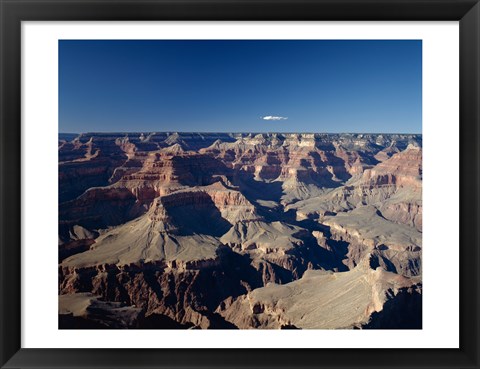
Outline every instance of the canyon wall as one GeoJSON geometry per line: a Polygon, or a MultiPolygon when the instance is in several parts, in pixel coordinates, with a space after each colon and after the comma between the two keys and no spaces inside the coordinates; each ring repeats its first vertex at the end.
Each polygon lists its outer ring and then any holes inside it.
{"type": "Polygon", "coordinates": [[[172,133],[87,133],[59,139],[59,267],[60,328],[251,328],[281,329],[288,328],[421,328],[422,218],[422,135],[394,134],[172,133]],[[393,318],[403,311],[410,316],[393,318]]]}

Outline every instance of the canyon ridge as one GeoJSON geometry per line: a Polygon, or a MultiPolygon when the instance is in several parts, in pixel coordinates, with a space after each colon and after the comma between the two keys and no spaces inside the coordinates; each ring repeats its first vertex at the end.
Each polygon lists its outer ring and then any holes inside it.
{"type": "Polygon", "coordinates": [[[422,135],[416,134],[224,133],[102,133],[60,134],[58,144],[59,172],[59,328],[232,329],[422,329],[422,135]]]}

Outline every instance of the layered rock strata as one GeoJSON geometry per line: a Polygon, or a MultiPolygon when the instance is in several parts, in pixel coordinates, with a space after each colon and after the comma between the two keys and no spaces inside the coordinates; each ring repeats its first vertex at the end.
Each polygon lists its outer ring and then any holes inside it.
{"type": "Polygon", "coordinates": [[[268,328],[421,328],[421,319],[422,225],[422,135],[380,134],[357,134],[147,133],[70,134],[59,138],[59,262],[60,328],[268,328]],[[393,318],[403,309],[406,315],[400,319],[393,318]]]}

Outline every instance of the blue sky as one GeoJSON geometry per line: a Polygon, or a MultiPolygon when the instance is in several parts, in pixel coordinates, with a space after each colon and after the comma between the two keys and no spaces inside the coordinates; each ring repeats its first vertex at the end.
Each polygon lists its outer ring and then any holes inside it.
{"type": "Polygon", "coordinates": [[[59,132],[195,131],[204,132],[344,132],[421,133],[422,55],[422,44],[420,40],[253,40],[131,40],[60,40],[59,45],[59,132]]]}

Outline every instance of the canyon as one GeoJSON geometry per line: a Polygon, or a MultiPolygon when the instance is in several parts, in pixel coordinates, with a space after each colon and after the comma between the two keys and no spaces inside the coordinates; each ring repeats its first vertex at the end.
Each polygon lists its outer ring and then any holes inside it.
{"type": "Polygon", "coordinates": [[[230,133],[131,132],[113,133],[60,134],[58,142],[59,174],[59,261],[59,329],[102,329],[422,329],[422,136],[418,134],[230,133]]]}

